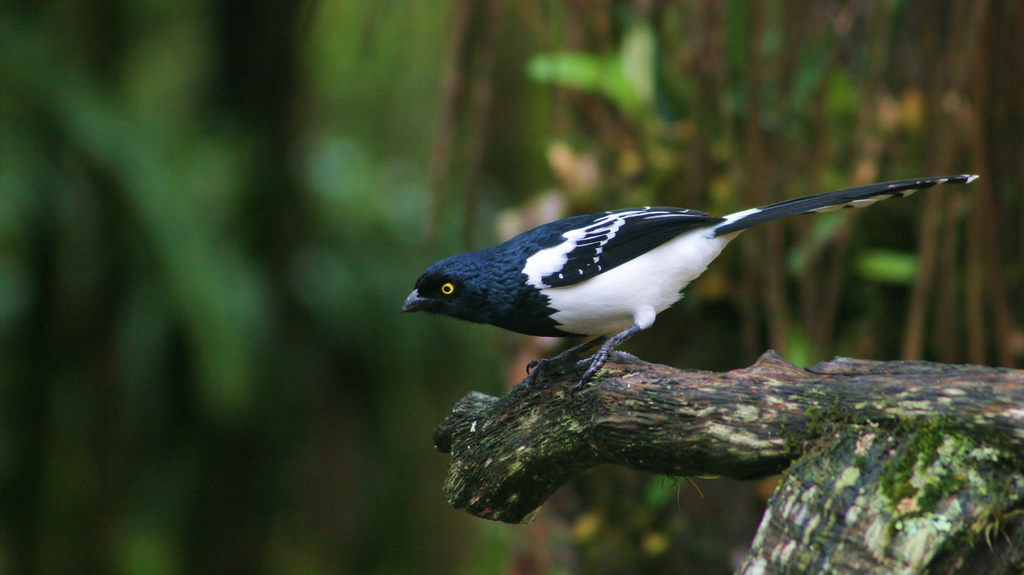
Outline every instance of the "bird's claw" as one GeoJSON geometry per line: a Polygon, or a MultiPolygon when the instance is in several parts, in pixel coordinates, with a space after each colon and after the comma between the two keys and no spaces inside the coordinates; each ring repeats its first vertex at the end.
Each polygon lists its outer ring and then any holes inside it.
{"type": "MultiPolygon", "coordinates": [[[[530,361],[527,365],[527,376],[524,381],[527,388],[533,387],[537,380],[540,373],[546,371],[550,366],[571,363],[574,369],[580,369],[591,362],[591,358],[583,359],[578,359],[572,356],[560,355],[555,357],[547,359],[535,359],[530,361]]],[[[584,381],[582,378],[574,389],[582,388],[584,381]]]]}
{"type": "Polygon", "coordinates": [[[543,360],[534,359],[528,362],[526,369],[527,375],[530,375],[534,370],[540,366],[543,360]]]}
{"type": "Polygon", "coordinates": [[[533,359],[526,366],[527,376],[524,381],[525,387],[529,389],[533,387],[539,375],[549,361],[550,360],[543,360],[533,359]]]}
{"type": "Polygon", "coordinates": [[[642,361],[636,356],[629,353],[617,350],[611,350],[607,352],[600,350],[589,358],[580,360],[576,363],[578,369],[586,368],[586,370],[573,389],[574,392],[584,389],[596,373],[602,368],[609,357],[614,357],[628,361],[642,361]]]}
{"type": "Polygon", "coordinates": [[[609,353],[600,350],[589,358],[577,361],[577,368],[586,368],[583,374],[578,381],[572,388],[573,393],[580,391],[586,388],[592,378],[603,366],[609,353]]]}
{"type": "Polygon", "coordinates": [[[617,350],[613,350],[609,353],[609,357],[614,357],[620,360],[624,360],[628,362],[642,362],[639,357],[633,354],[623,351],[615,349],[617,350]]]}
{"type": "Polygon", "coordinates": [[[602,345],[596,354],[586,359],[579,359],[581,354],[586,353],[595,346],[605,343],[608,339],[601,337],[564,351],[553,358],[531,360],[527,365],[527,376],[525,383],[527,388],[531,388],[536,381],[539,373],[544,370],[550,365],[566,363],[572,363],[573,368],[577,369],[586,368],[584,375],[572,389],[576,391],[584,388],[589,380],[603,365],[606,359],[614,347],[610,345],[602,345]]]}

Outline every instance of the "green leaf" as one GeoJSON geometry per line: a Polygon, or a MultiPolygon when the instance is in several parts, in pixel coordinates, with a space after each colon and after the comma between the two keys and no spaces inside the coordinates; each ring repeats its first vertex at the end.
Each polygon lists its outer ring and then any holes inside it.
{"type": "Polygon", "coordinates": [[[917,273],[917,254],[885,250],[872,250],[858,257],[855,266],[858,273],[866,279],[877,282],[904,285],[912,284],[917,273]]]}
{"type": "Polygon", "coordinates": [[[534,81],[568,87],[605,96],[627,114],[636,114],[652,103],[655,95],[656,35],[647,23],[638,23],[628,30],[618,53],[610,56],[603,56],[569,51],[537,54],[528,62],[527,75],[534,81]]]}
{"type": "Polygon", "coordinates": [[[600,89],[603,77],[608,74],[608,64],[606,60],[597,56],[576,52],[539,53],[529,60],[527,72],[529,77],[535,81],[543,83],[551,83],[562,86],[570,87],[590,92],[596,92],[600,89]]]}
{"type": "Polygon", "coordinates": [[[656,61],[657,39],[650,25],[645,22],[638,22],[629,28],[623,40],[618,62],[623,83],[618,93],[611,92],[607,94],[621,107],[627,111],[636,110],[654,102],[656,83],[656,61]]]}

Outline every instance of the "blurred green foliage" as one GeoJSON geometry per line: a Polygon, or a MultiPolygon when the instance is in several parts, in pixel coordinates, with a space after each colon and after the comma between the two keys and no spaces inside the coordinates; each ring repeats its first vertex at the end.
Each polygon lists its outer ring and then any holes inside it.
{"type": "Polygon", "coordinates": [[[531,58],[528,67],[529,75],[533,80],[600,94],[608,98],[616,107],[633,116],[654,104],[656,61],[656,37],[649,24],[636,21],[624,31],[619,51],[609,56],[601,56],[578,52],[540,53],[531,58]]]}
{"type": "Polygon", "coordinates": [[[917,258],[915,254],[904,253],[887,250],[874,250],[863,253],[856,261],[857,270],[864,277],[872,281],[906,285],[911,285],[917,274],[917,258]]]}
{"type": "Polygon", "coordinates": [[[409,573],[728,572],[753,533],[763,493],[720,480],[671,484],[623,472],[595,473],[561,493],[531,528],[484,525],[447,507],[440,492],[446,459],[431,448],[431,433],[457,398],[473,388],[496,394],[522,376],[525,360],[553,351],[549,344],[480,326],[398,313],[418,274],[436,259],[560,215],[644,203],[688,206],[716,213],[873,180],[958,171],[983,172],[969,191],[947,189],[872,208],[869,215],[830,214],[750,233],[687,292],[689,296],[630,347],[647,359],[706,369],[737,367],[772,346],[800,365],[841,354],[1018,364],[1020,356],[1020,258],[1022,98],[1013,89],[1023,65],[1007,46],[1024,17],[1011,1],[977,3],[989,12],[962,14],[964,3],[750,2],[276,2],[139,0],[117,3],[14,0],[0,8],[0,573],[409,573]],[[959,49],[943,40],[974,34],[985,51],[959,49]]]}
{"type": "Polygon", "coordinates": [[[6,8],[0,13],[0,131],[0,312],[2,423],[0,430],[0,572],[76,572],[155,573],[271,571],[285,573],[446,571],[458,562],[465,529],[423,529],[428,525],[466,524],[437,495],[443,460],[433,454],[428,437],[470,372],[494,379],[493,352],[469,331],[447,327],[438,333],[400,316],[398,307],[430,254],[423,250],[429,184],[423,164],[438,99],[419,97],[436,90],[446,22],[445,13],[421,2],[418,17],[394,11],[374,12],[354,3],[296,4],[277,13],[294,20],[260,21],[269,5],[145,2],[98,9],[99,5],[46,3],[6,8]],[[366,32],[363,27],[378,18],[383,31],[419,34],[428,50],[366,32]],[[257,36],[304,25],[305,33],[283,43],[257,36]],[[255,34],[255,45],[225,46],[230,40],[255,34]],[[443,368],[431,360],[443,351],[454,352],[443,368]],[[440,534],[452,552],[435,553],[440,534]]]}

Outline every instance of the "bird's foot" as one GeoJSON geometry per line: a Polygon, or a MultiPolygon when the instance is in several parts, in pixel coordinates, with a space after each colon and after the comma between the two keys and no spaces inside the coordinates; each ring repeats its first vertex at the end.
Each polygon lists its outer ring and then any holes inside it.
{"type": "Polygon", "coordinates": [[[583,374],[572,388],[573,393],[586,388],[591,379],[604,365],[609,358],[615,358],[627,361],[641,361],[635,355],[613,349],[606,350],[602,348],[591,357],[581,359],[577,356],[573,357],[562,354],[550,359],[539,359],[530,361],[527,366],[528,376],[525,381],[528,388],[533,386],[539,373],[551,366],[566,363],[571,359],[576,370],[584,370],[583,374]]]}
{"type": "Polygon", "coordinates": [[[620,361],[631,362],[643,362],[640,358],[633,354],[616,349],[611,351],[608,358],[614,358],[620,361]]]}
{"type": "Polygon", "coordinates": [[[636,355],[614,349],[607,352],[602,359],[602,349],[589,358],[582,359],[577,362],[577,368],[586,370],[573,389],[574,392],[581,390],[586,387],[590,380],[603,366],[607,359],[612,358],[629,362],[642,362],[636,355]]]}
{"type": "Polygon", "coordinates": [[[590,359],[580,360],[580,356],[597,345],[605,342],[605,338],[600,337],[569,349],[549,359],[539,359],[531,360],[527,365],[527,376],[525,383],[527,388],[533,387],[539,376],[540,372],[545,371],[550,367],[556,366],[561,364],[572,363],[574,368],[578,365],[590,361],[590,359]]]}
{"type": "Polygon", "coordinates": [[[609,354],[609,350],[605,350],[602,346],[594,355],[588,358],[577,361],[577,367],[585,370],[583,374],[578,381],[572,388],[573,393],[583,390],[588,384],[592,378],[603,366],[607,359],[609,354]]]}
{"type": "MultiPolygon", "coordinates": [[[[549,359],[539,359],[531,360],[527,365],[527,376],[524,381],[526,387],[531,388],[535,387],[542,372],[545,373],[551,368],[557,367],[561,364],[565,363],[566,357],[557,356],[549,359]]],[[[573,361],[574,365],[576,361],[574,357],[573,361]]]]}
{"type": "Polygon", "coordinates": [[[526,388],[533,388],[540,373],[549,362],[551,360],[541,359],[533,359],[526,366],[527,376],[524,381],[526,388]]]}

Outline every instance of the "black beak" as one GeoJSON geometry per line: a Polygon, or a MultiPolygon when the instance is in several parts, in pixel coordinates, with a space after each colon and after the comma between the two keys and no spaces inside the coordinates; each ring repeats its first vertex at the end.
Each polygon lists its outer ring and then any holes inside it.
{"type": "Polygon", "coordinates": [[[431,299],[419,297],[418,290],[414,290],[405,301],[402,308],[402,312],[413,312],[427,310],[432,302],[431,299]]]}

